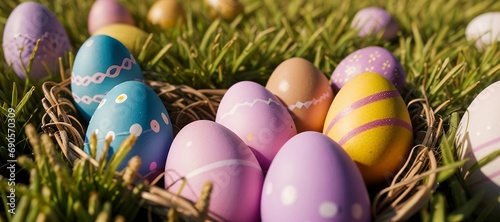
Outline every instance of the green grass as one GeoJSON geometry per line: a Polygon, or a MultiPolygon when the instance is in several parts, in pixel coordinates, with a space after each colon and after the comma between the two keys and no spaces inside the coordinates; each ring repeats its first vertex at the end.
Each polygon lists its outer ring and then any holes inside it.
{"type": "MultiPolygon", "coordinates": [[[[486,11],[500,11],[500,1],[490,0],[473,1],[463,0],[431,0],[425,1],[403,0],[355,0],[351,1],[325,0],[264,0],[260,1],[242,0],[245,6],[244,12],[233,20],[211,19],[201,0],[182,0],[187,15],[185,24],[163,30],[148,23],[145,15],[153,0],[122,0],[132,14],[138,27],[153,35],[152,40],[159,48],[150,44],[145,49],[155,57],[138,59],[147,79],[187,85],[197,88],[227,88],[239,80],[251,80],[264,84],[276,66],[287,58],[298,56],[308,59],[329,77],[344,56],[362,47],[377,45],[389,49],[402,63],[407,75],[407,91],[411,96],[422,97],[420,87],[425,91],[432,109],[438,108],[436,115],[444,119],[446,132],[452,131],[453,125],[478,93],[491,83],[500,80],[500,44],[495,44],[480,52],[465,37],[465,27],[472,18],[486,11]],[[384,41],[376,37],[358,38],[349,25],[354,15],[359,9],[373,5],[382,6],[394,15],[400,26],[398,40],[384,41]]],[[[16,113],[16,156],[27,155],[33,157],[33,151],[26,139],[24,129],[27,123],[32,123],[39,132],[44,112],[40,102],[42,97],[41,83],[20,80],[6,64],[2,53],[0,53],[0,120],[2,124],[0,131],[0,146],[1,174],[6,176],[7,142],[7,108],[14,108],[16,113]]],[[[57,15],[69,34],[75,54],[82,43],[89,37],[86,20],[92,1],[50,0],[38,0],[57,15]]],[[[456,193],[463,193],[459,186],[453,193],[446,191],[449,185],[456,188],[455,182],[460,183],[455,174],[449,173],[442,183],[440,193],[430,204],[434,218],[438,218],[441,209],[451,213],[450,219],[459,218],[460,206],[466,202],[474,204],[472,197],[466,195],[455,198],[456,193]]],[[[0,10],[0,34],[4,35],[3,28],[11,11],[20,1],[3,1],[0,10]]],[[[447,139],[440,145],[446,149],[441,164],[446,165],[456,161],[452,139],[447,139]]],[[[27,182],[29,174],[23,171],[19,176],[19,180],[27,182]]],[[[55,74],[48,79],[60,81],[59,74],[55,74]]]]}

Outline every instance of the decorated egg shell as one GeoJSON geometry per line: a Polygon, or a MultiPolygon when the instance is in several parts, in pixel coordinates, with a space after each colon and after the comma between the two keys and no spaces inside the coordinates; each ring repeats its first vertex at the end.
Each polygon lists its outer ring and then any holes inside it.
{"type": "Polygon", "coordinates": [[[107,92],[120,83],[131,80],[143,81],[143,77],[141,69],[132,55],[126,47],[117,40],[111,37],[104,35],[97,35],[91,37],[84,42],[80,48],[75,58],[72,70],[71,83],[72,92],[76,108],[86,121],[88,121],[107,92]]]}
{"type": "Polygon", "coordinates": [[[129,12],[121,3],[116,0],[96,0],[92,5],[88,17],[88,27],[89,33],[93,34],[98,29],[107,25],[119,23],[135,25],[134,19],[129,12]]]}
{"type": "Polygon", "coordinates": [[[500,26],[497,24],[500,24],[500,11],[495,12],[487,12],[480,15],[471,20],[467,26],[465,31],[466,37],[469,41],[476,41],[476,46],[478,49],[482,49],[487,46],[492,44],[495,42],[500,42],[500,26]]]}
{"type": "Polygon", "coordinates": [[[178,0],[158,0],[149,8],[147,16],[148,21],[152,24],[157,25],[162,28],[166,28],[175,26],[178,22],[183,21],[185,16],[185,12],[182,3],[178,0]]]}
{"type": "Polygon", "coordinates": [[[382,38],[387,40],[394,39],[397,35],[398,30],[399,26],[397,22],[390,13],[382,8],[378,7],[368,7],[363,9],[362,9],[356,13],[351,24],[351,28],[355,29],[359,29],[358,36],[362,37],[372,35],[377,35],[383,31],[382,38]]]}
{"type": "Polygon", "coordinates": [[[2,43],[4,54],[7,64],[12,65],[14,71],[20,78],[25,79],[27,75],[22,66],[28,67],[30,59],[38,39],[40,39],[39,47],[35,55],[30,73],[29,74],[32,79],[39,80],[47,76],[51,73],[53,74],[58,73],[59,69],[58,58],[66,58],[66,52],[71,49],[71,44],[65,29],[55,15],[48,9],[39,3],[33,2],[23,2],[16,7],[11,13],[8,18],[3,33],[3,41],[2,43]]]}
{"type": "Polygon", "coordinates": [[[406,81],[405,73],[400,62],[395,58],[391,52],[384,48],[376,46],[371,46],[357,50],[345,57],[334,70],[331,76],[331,84],[335,92],[338,92],[350,79],[359,74],[366,72],[374,72],[380,74],[393,83],[400,93],[402,91],[406,81]]]}
{"type": "Polygon", "coordinates": [[[211,181],[214,185],[211,193],[208,210],[218,216],[220,221],[258,221],[260,214],[260,198],[263,180],[263,173],[257,160],[248,146],[233,132],[220,124],[206,120],[198,120],[187,125],[179,131],[173,142],[167,158],[165,170],[165,185],[168,190],[175,193],[179,192],[184,183],[181,177],[185,177],[186,183],[179,195],[193,201],[198,201],[204,183],[211,181]]]}
{"type": "Polygon", "coordinates": [[[163,172],[167,155],[174,136],[169,114],[158,95],[148,86],[142,82],[132,81],[126,81],[116,86],[103,98],[89,123],[86,134],[84,151],[90,154],[89,140],[93,132],[97,132],[97,159],[101,157],[105,139],[109,136],[113,138],[106,158],[109,160],[113,154],[117,151],[122,141],[132,134],[138,137],[135,144],[119,167],[120,170],[126,167],[128,160],[134,156],[140,156],[142,164],[138,172],[143,176],[147,176],[150,181],[163,172]]]}
{"type": "Polygon", "coordinates": [[[296,57],[285,60],[273,71],[265,87],[274,94],[287,106],[297,128],[297,132],[310,131],[316,131],[321,132],[328,109],[334,97],[334,94],[326,76],[310,62],[302,58],[296,57]]]}
{"type": "MultiPolygon", "coordinates": [[[[106,35],[114,38],[121,42],[134,56],[134,57],[138,58],[139,54],[140,54],[142,49],[148,38],[149,34],[142,30],[132,25],[126,24],[112,24],[103,27],[95,31],[93,35],[106,35]]],[[[151,41],[147,51],[154,51],[150,49],[158,48],[155,42],[151,41]]],[[[146,55],[147,57],[152,55],[146,55]]]]}
{"type": "Polygon", "coordinates": [[[286,141],[296,134],[296,129],[292,118],[287,109],[278,98],[261,85],[250,81],[243,81],[235,84],[228,89],[221,101],[217,111],[216,122],[225,126],[234,132],[251,148],[258,160],[263,170],[266,171],[274,157],[278,151],[286,141]]]}
{"type": "Polygon", "coordinates": [[[496,201],[496,206],[493,214],[497,219],[500,218],[500,203],[497,201],[500,196],[500,158],[496,158],[482,167],[475,170],[469,171],[470,168],[480,160],[489,155],[500,150],[500,104],[497,99],[500,98],[500,81],[497,81],[484,89],[479,93],[469,106],[463,116],[458,127],[456,137],[457,144],[461,148],[459,152],[462,159],[468,158],[468,160],[463,166],[462,170],[463,174],[469,173],[466,179],[468,186],[473,194],[481,192],[485,192],[484,204],[490,201],[496,201]]]}
{"type": "Polygon", "coordinates": [[[370,221],[370,203],[368,193],[360,173],[355,164],[339,145],[323,134],[309,131],[298,134],[290,139],[279,151],[271,165],[265,179],[262,193],[261,212],[263,222],[270,221],[370,221]]]}
{"type": "Polygon", "coordinates": [[[209,9],[209,16],[214,19],[220,16],[222,18],[228,20],[232,20],[241,13],[243,12],[244,6],[239,0],[204,0],[205,4],[208,5],[209,9]]]}
{"type": "Polygon", "coordinates": [[[372,185],[380,183],[394,175],[406,159],[413,142],[413,131],[408,110],[405,103],[393,84],[379,74],[368,72],[357,75],[353,78],[340,90],[331,104],[324,126],[324,134],[330,137],[346,150],[349,155],[357,164],[363,176],[365,183],[372,185]]]}

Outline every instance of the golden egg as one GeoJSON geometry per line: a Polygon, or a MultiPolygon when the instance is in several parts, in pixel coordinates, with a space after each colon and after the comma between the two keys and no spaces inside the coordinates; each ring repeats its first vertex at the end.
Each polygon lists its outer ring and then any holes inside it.
{"type": "Polygon", "coordinates": [[[162,28],[167,28],[175,26],[178,22],[182,23],[185,16],[185,12],[183,6],[179,0],[158,0],[151,6],[147,14],[147,18],[150,23],[156,25],[160,26],[162,28]]]}
{"type": "Polygon", "coordinates": [[[237,0],[205,0],[206,4],[210,7],[210,11],[209,14],[211,18],[215,18],[218,16],[222,17],[224,19],[228,20],[232,20],[241,13],[242,13],[243,9],[244,8],[242,3],[237,0]]]}

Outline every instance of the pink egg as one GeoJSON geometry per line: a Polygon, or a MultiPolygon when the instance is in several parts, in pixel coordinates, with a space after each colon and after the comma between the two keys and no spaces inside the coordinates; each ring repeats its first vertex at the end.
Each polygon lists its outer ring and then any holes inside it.
{"type": "Polygon", "coordinates": [[[367,7],[357,12],[352,21],[351,28],[355,29],[359,29],[358,36],[363,37],[363,36],[376,35],[383,31],[382,39],[390,40],[396,38],[399,27],[397,22],[390,13],[383,9],[379,7],[367,7]]]}
{"type": "MultiPolygon", "coordinates": [[[[461,145],[461,159],[468,158],[469,160],[463,165],[462,172],[464,175],[475,163],[488,155],[500,151],[500,104],[497,99],[500,98],[500,80],[490,85],[480,92],[469,106],[461,119],[457,132],[456,137],[457,144],[461,145]]],[[[487,164],[476,170],[470,172],[470,174],[466,179],[467,184],[473,194],[486,191],[484,201],[496,201],[496,209],[494,213],[498,219],[500,216],[500,204],[497,198],[500,197],[500,158],[496,158],[487,164]]]]}
{"type": "Polygon", "coordinates": [[[187,182],[180,195],[196,202],[200,197],[200,193],[205,182],[212,181],[214,186],[211,195],[209,206],[209,210],[226,221],[255,221],[259,220],[260,197],[263,180],[263,173],[256,158],[246,144],[234,133],[225,127],[212,121],[204,120],[198,120],[187,125],[177,134],[172,144],[167,157],[165,169],[165,187],[172,192],[178,192],[182,185],[181,177],[185,177],[187,182]]]}
{"type": "Polygon", "coordinates": [[[231,86],[227,91],[221,101],[217,113],[216,122],[225,126],[234,132],[251,148],[258,160],[263,170],[267,171],[271,162],[278,151],[287,140],[294,136],[297,132],[292,118],[287,109],[278,98],[263,86],[251,81],[242,81],[231,86]]]}
{"type": "Polygon", "coordinates": [[[90,34],[102,27],[112,24],[120,23],[134,25],[135,23],[133,18],[127,9],[120,3],[116,0],[98,0],[93,3],[88,16],[88,29],[90,34]]]}
{"type": "Polygon", "coordinates": [[[370,205],[368,193],[358,168],[345,151],[335,142],[328,137],[318,132],[309,131],[298,134],[290,139],[279,151],[271,165],[265,179],[262,193],[261,208],[261,217],[263,222],[271,221],[369,221],[371,216],[370,205]]]}
{"type": "Polygon", "coordinates": [[[391,52],[384,48],[376,46],[370,46],[354,51],[342,60],[332,73],[330,81],[335,92],[338,92],[346,83],[348,81],[357,75],[366,72],[374,72],[380,74],[393,83],[393,84],[400,93],[403,90],[406,80],[405,72],[400,62],[391,52]]]}

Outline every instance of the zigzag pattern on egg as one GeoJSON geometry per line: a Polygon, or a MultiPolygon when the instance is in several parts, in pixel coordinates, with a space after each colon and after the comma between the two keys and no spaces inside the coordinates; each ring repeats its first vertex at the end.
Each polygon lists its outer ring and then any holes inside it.
{"type": "Polygon", "coordinates": [[[327,90],[318,98],[314,98],[311,100],[304,102],[299,101],[289,106],[288,107],[289,110],[294,110],[295,108],[299,108],[306,107],[307,110],[311,105],[315,105],[322,102],[330,96],[330,92],[331,91],[327,90]]]}
{"type": "Polygon", "coordinates": [[[239,103],[234,106],[230,111],[222,115],[220,119],[222,120],[223,119],[227,116],[232,115],[236,112],[237,109],[244,106],[253,107],[256,103],[260,102],[265,103],[268,105],[269,105],[272,103],[274,103],[280,106],[282,105],[281,102],[273,100],[272,98],[267,99],[269,100],[257,99],[253,100],[255,101],[249,102],[239,103]]]}
{"type": "Polygon", "coordinates": [[[100,84],[101,83],[106,79],[104,78],[114,78],[120,75],[121,70],[130,70],[133,68],[133,64],[137,64],[137,63],[132,54],[130,54],[130,58],[127,58],[127,57],[122,60],[122,64],[120,66],[116,65],[113,65],[109,67],[106,71],[106,73],[98,72],[91,76],[83,76],[85,77],[78,76],[73,73],[71,79],[74,84],[78,85],[87,86],[92,83],[100,84]]]}
{"type": "Polygon", "coordinates": [[[90,97],[86,95],[85,95],[81,97],[76,94],[73,91],[72,95],[74,99],[75,102],[78,103],[82,102],[86,104],[91,104],[93,102],[100,103],[102,99],[103,99],[105,95],[103,94],[99,94],[92,96],[94,97],[90,97]]]}

